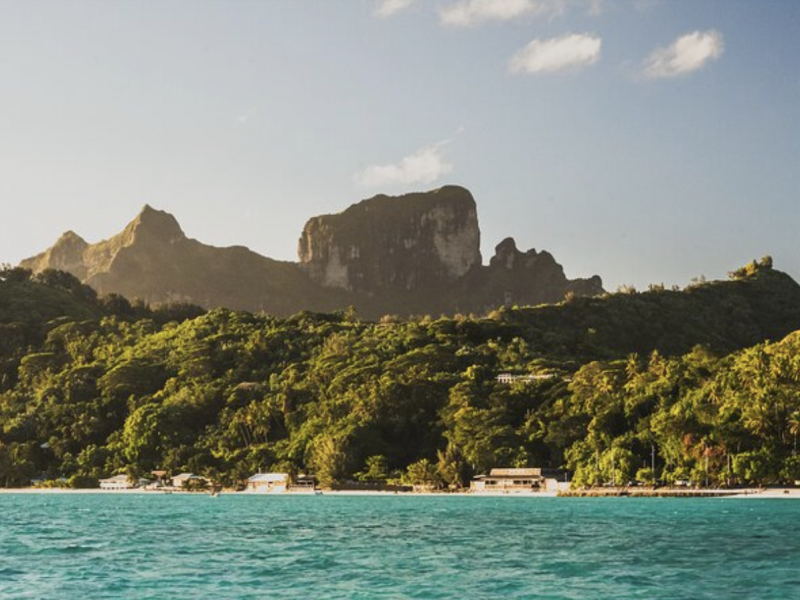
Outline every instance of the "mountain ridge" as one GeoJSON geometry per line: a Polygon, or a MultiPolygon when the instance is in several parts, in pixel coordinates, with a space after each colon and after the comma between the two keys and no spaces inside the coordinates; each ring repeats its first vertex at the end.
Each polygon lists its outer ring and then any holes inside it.
{"type": "Polygon", "coordinates": [[[298,243],[299,262],[277,261],[240,246],[214,247],[186,236],[175,216],[147,205],[119,234],[92,245],[71,230],[62,235],[51,248],[19,264],[37,273],[51,268],[67,271],[102,294],[115,293],[155,305],[173,302],[193,303],[208,308],[224,307],[285,316],[302,310],[330,311],[353,306],[364,318],[377,319],[384,315],[445,314],[464,312],[484,314],[503,305],[552,303],[562,300],[567,292],[592,296],[603,292],[601,278],[568,280],[553,256],[544,251],[519,252],[511,237],[502,242],[487,266],[482,263],[476,202],[469,191],[459,186],[446,186],[434,190],[393,197],[381,194],[361,201],[336,214],[315,216],[307,221],[298,243]]]}

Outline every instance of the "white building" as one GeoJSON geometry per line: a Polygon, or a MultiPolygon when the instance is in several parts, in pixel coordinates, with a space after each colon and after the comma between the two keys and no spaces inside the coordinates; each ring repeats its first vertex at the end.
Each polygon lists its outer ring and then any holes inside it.
{"type": "Polygon", "coordinates": [[[290,477],[288,473],[258,473],[247,479],[246,491],[252,493],[273,494],[286,492],[290,484],[290,477]]]}
{"type": "Polygon", "coordinates": [[[517,381],[530,382],[552,379],[556,376],[552,374],[525,374],[525,375],[505,373],[501,373],[494,378],[498,383],[505,384],[510,384],[517,381]]]}
{"type": "Polygon", "coordinates": [[[570,486],[568,473],[559,469],[541,468],[493,468],[489,475],[478,475],[470,483],[470,491],[479,493],[483,492],[502,493],[547,492],[556,492],[568,490],[570,486]]]}
{"type": "Polygon", "coordinates": [[[477,475],[470,484],[470,492],[527,492],[540,491],[544,483],[544,478],[540,468],[496,468],[491,470],[489,475],[477,475]]]}
{"type": "Polygon", "coordinates": [[[100,489],[107,490],[123,490],[132,489],[134,486],[129,480],[128,476],[124,474],[120,474],[109,478],[99,480],[100,489]]]}

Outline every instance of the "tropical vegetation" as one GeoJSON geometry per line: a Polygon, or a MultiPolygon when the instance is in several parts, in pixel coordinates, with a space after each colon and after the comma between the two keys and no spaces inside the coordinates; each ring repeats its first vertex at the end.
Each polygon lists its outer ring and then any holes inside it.
{"type": "Polygon", "coordinates": [[[601,298],[570,297],[557,306],[501,308],[487,316],[424,317],[363,322],[351,309],[327,314],[300,313],[288,318],[179,305],[150,308],[118,296],[100,297],[69,274],[51,270],[38,274],[7,266],[0,270],[0,487],[29,485],[30,479],[61,480],[72,486],[94,486],[99,478],[122,472],[138,477],[156,469],[195,472],[231,486],[257,471],[313,472],[323,486],[347,480],[462,487],[475,475],[497,466],[536,466],[569,468],[575,485],[689,480],[701,485],[764,484],[800,480],[800,332],[800,287],[766,258],[731,273],[730,282],[697,283],[684,290],[626,291],[601,298]],[[495,377],[501,373],[540,375],[501,383],[495,377]]]}

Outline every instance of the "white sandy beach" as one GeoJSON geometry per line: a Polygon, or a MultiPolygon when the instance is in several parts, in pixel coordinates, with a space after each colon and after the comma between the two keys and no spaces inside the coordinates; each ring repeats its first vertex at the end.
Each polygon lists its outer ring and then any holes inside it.
{"type": "Polygon", "coordinates": [[[767,488],[765,489],[761,489],[749,491],[746,493],[738,494],[727,496],[729,498],[741,498],[760,499],[764,498],[787,499],[800,499],[800,488],[767,488]]]}

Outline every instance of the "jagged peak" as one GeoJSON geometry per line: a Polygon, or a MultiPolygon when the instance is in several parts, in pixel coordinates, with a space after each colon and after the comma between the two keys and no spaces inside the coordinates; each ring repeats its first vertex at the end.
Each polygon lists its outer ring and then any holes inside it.
{"type": "Polygon", "coordinates": [[[57,241],[55,245],[72,244],[78,244],[83,246],[87,246],[88,244],[83,238],[72,230],[68,230],[61,235],[57,241]]]}
{"type": "Polygon", "coordinates": [[[151,206],[149,203],[145,203],[140,211],[137,216],[148,215],[146,214],[154,213],[156,214],[161,213],[168,214],[151,206]]]}
{"type": "Polygon", "coordinates": [[[495,253],[499,254],[507,252],[517,252],[518,250],[515,239],[512,237],[507,237],[495,246],[495,253]]]}
{"type": "Polygon", "coordinates": [[[149,204],[145,204],[140,212],[126,228],[124,233],[134,236],[136,238],[143,235],[165,241],[172,242],[185,238],[185,235],[178,222],[173,215],[167,212],[153,208],[149,204]]]}

